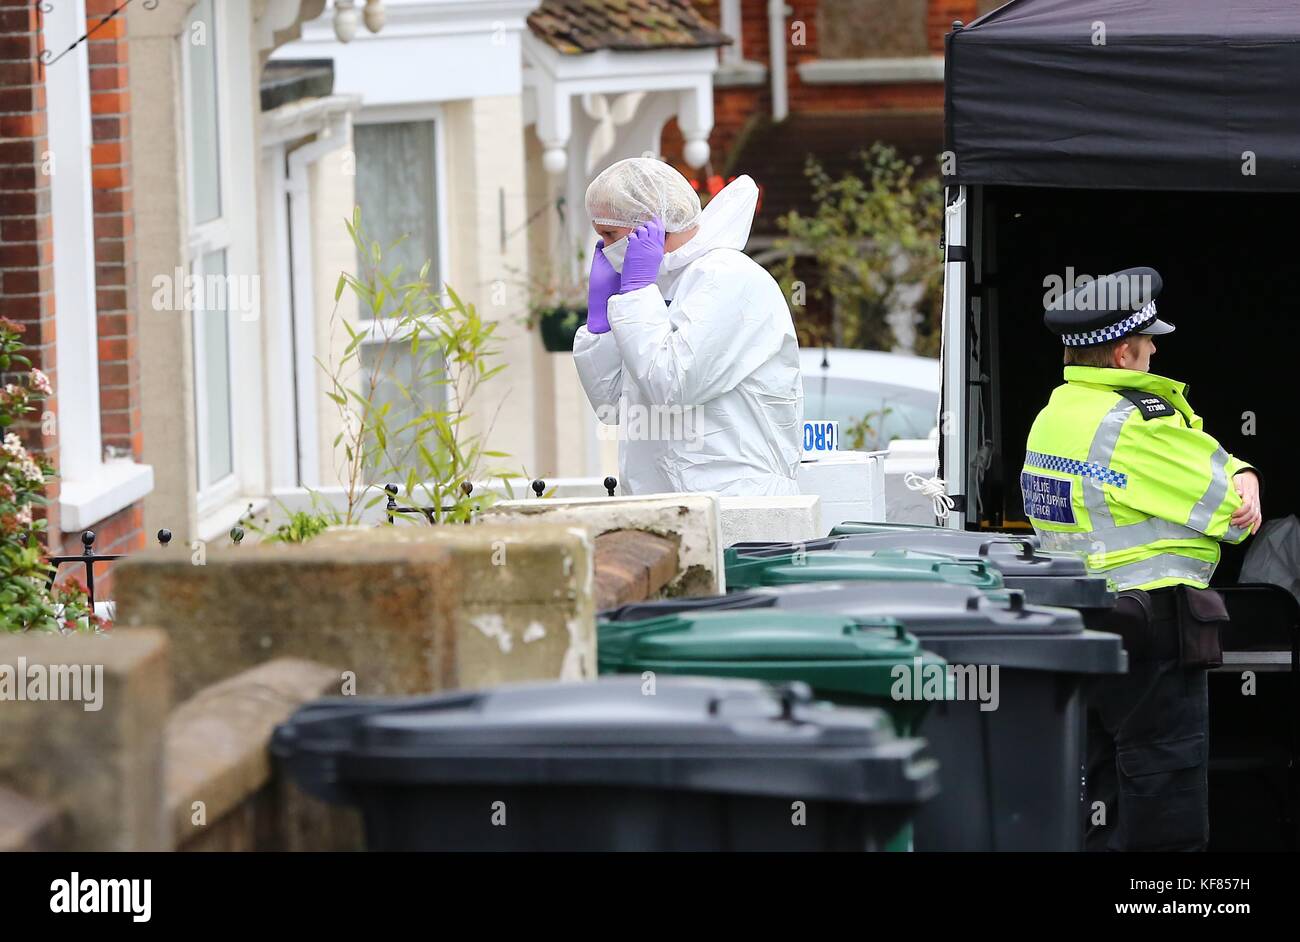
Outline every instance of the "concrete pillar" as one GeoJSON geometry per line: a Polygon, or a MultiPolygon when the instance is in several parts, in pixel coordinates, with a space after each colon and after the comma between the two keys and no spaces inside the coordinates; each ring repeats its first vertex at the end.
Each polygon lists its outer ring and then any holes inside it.
{"type": "Polygon", "coordinates": [[[527,241],[523,230],[525,202],[523,119],[519,96],[500,96],[451,102],[444,107],[449,241],[449,272],[445,279],[465,302],[474,304],[483,320],[497,323],[498,346],[506,368],[477,391],[466,428],[486,436],[486,448],[509,453],[503,463],[532,472],[543,458],[539,440],[545,436],[551,404],[548,397],[539,394],[547,385],[538,378],[547,365],[541,345],[522,323],[527,313],[522,291],[510,288],[528,276],[527,241]]]}
{"type": "Polygon", "coordinates": [[[130,155],[134,187],[134,220],[136,244],[136,296],[140,301],[138,327],[144,458],[154,466],[154,490],[145,498],[145,531],[170,528],[179,541],[190,539],[195,517],[195,466],[191,317],[170,309],[156,310],[152,302],[155,276],[173,277],[187,266],[184,231],[185,208],[181,52],[179,37],[191,3],[160,4],[152,11],[137,3],[126,7],[130,67],[129,86],[132,101],[130,155]]]}
{"type": "Polygon", "coordinates": [[[107,638],[88,635],[0,634],[0,786],[41,804],[60,809],[64,822],[58,839],[77,851],[170,850],[171,835],[164,802],[164,729],[171,700],[167,658],[167,639],[159,631],[117,629],[107,638]]]}

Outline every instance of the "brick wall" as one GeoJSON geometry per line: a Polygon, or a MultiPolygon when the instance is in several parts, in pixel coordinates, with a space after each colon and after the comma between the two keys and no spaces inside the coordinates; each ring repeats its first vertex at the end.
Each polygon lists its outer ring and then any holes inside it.
{"type": "Polygon", "coordinates": [[[944,51],[944,37],[950,30],[954,21],[959,20],[965,24],[971,23],[980,13],[980,0],[929,0],[927,15],[927,35],[929,47],[934,54],[942,55],[944,51]]]}
{"type": "MultiPolygon", "coordinates": [[[[942,83],[907,83],[895,85],[804,85],[799,79],[798,64],[822,57],[818,33],[820,0],[787,0],[792,13],[787,17],[787,84],[790,113],[867,113],[880,110],[937,110],[943,107],[942,83]],[[796,26],[804,43],[795,46],[796,26]]],[[[714,96],[715,126],[710,138],[714,172],[721,172],[749,122],[771,113],[770,82],[758,86],[716,88],[714,96]]],[[[925,4],[926,41],[932,55],[942,55],[944,37],[955,19],[969,24],[984,7],[994,5],[980,0],[915,0],[925,4]]],[[[769,65],[767,0],[741,0],[742,34],[740,45],[745,59],[769,65]]],[[[680,154],[680,139],[671,125],[665,132],[663,152],[670,157],[680,154]]],[[[719,0],[696,0],[701,11],[714,22],[720,21],[719,0]]]]}
{"type": "MultiPolygon", "coordinates": [[[[50,177],[46,171],[48,150],[46,96],[42,63],[42,22],[38,5],[30,0],[0,0],[0,313],[24,325],[32,362],[50,376],[56,395],[44,404],[57,418],[60,377],[57,370],[50,177]]],[[[133,241],[129,168],[123,155],[129,130],[126,61],[125,19],[118,15],[97,30],[89,44],[92,127],[92,177],[102,433],[103,443],[140,458],[141,447],[135,315],[130,294],[133,241]]],[[[137,504],[95,524],[97,553],[128,552],[145,546],[142,507],[137,504]]],[[[30,448],[44,453],[58,466],[57,425],[35,414],[20,432],[30,448]]],[[[57,480],[46,491],[52,502],[45,510],[51,552],[79,552],[79,534],[60,535],[57,480]]],[[[112,0],[87,0],[87,23],[92,28],[117,5],[112,0]]],[[[96,572],[101,598],[111,591],[110,566],[96,572]]]]}
{"type": "MultiPolygon", "coordinates": [[[[46,103],[41,48],[41,24],[38,6],[28,0],[0,0],[0,313],[25,326],[24,338],[32,364],[48,374],[56,388],[59,380],[55,364],[55,316],[50,177],[46,171],[48,150],[46,103]]],[[[29,449],[43,453],[57,463],[58,452],[53,423],[43,423],[38,411],[17,429],[29,449]]],[[[45,510],[51,531],[57,533],[57,501],[45,510]]],[[[46,401],[45,408],[57,414],[56,400],[46,401]]],[[[57,483],[50,488],[50,497],[57,497],[57,483]]]]}
{"type": "MultiPolygon", "coordinates": [[[[105,448],[141,460],[143,450],[135,304],[133,208],[129,161],[129,111],[126,18],[119,14],[95,32],[89,41],[89,71],[92,136],[92,186],[101,422],[101,436],[105,448]]],[[[124,554],[146,546],[142,504],[135,504],[96,525],[96,552],[124,554]]],[[[111,13],[118,4],[118,0],[86,0],[88,26],[111,13]]],[[[111,594],[111,573],[104,577],[105,595],[111,594]]]]}

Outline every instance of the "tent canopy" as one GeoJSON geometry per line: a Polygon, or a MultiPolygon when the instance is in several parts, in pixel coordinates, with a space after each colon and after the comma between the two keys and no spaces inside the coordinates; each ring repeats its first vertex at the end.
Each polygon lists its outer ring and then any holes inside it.
{"type": "Polygon", "coordinates": [[[1013,0],[950,36],[946,74],[948,149],[956,155],[955,182],[1116,189],[1273,192],[1300,191],[1300,0],[1013,0]]]}

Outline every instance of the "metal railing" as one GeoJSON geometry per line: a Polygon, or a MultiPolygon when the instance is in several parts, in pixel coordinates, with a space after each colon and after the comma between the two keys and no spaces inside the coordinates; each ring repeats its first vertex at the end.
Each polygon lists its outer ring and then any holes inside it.
{"type": "MultiPolygon", "coordinates": [[[[385,510],[386,524],[395,524],[395,514],[421,514],[429,524],[436,524],[436,508],[429,506],[406,507],[398,505],[397,498],[399,491],[398,485],[389,483],[383,487],[388,496],[385,510]]],[[[609,497],[614,497],[619,482],[612,476],[608,476],[603,479],[602,483],[609,497]]],[[[530,482],[530,487],[537,499],[546,492],[546,482],[540,478],[530,482]]],[[[461,492],[468,498],[473,492],[473,485],[467,481],[460,485],[461,492]]],[[[446,513],[454,509],[454,507],[441,507],[441,512],[446,513]]]]}
{"type": "MultiPolygon", "coordinates": [[[[60,566],[71,564],[84,566],[86,590],[92,612],[96,601],[95,592],[95,564],[108,563],[125,558],[127,554],[96,554],[94,547],[97,536],[93,530],[86,530],[81,535],[82,553],[73,555],[59,555],[47,557],[51,570],[46,583],[47,590],[52,588],[57,578],[60,566]]],[[[397,498],[399,487],[395,484],[387,484],[384,489],[387,495],[385,510],[386,524],[395,524],[395,514],[418,514],[423,516],[430,525],[436,524],[435,509],[431,507],[410,507],[398,505],[397,498]]],[[[237,525],[229,533],[232,544],[239,547],[246,534],[244,528],[237,525]]],[[[618,483],[616,478],[607,475],[601,482],[610,497],[614,497],[618,483]]],[[[157,531],[156,538],[161,547],[167,547],[172,540],[172,532],[165,528],[157,531]]],[[[530,487],[537,499],[546,492],[546,482],[540,478],[530,482],[530,487]]],[[[460,485],[461,492],[468,498],[473,492],[473,485],[467,481],[460,485]]],[[[444,507],[440,510],[445,513],[451,511],[454,507],[444,507]]]]}
{"type": "MultiPolygon", "coordinates": [[[[80,539],[83,546],[82,554],[51,556],[46,559],[52,568],[46,583],[47,591],[52,588],[56,580],[59,566],[66,564],[82,564],[85,569],[85,582],[91,610],[93,611],[96,600],[95,595],[95,563],[110,562],[124,558],[126,554],[96,554],[94,546],[97,536],[93,530],[86,530],[81,535],[80,539]]],[[[157,540],[161,546],[166,547],[172,539],[172,532],[165,528],[157,531],[157,540]]]]}

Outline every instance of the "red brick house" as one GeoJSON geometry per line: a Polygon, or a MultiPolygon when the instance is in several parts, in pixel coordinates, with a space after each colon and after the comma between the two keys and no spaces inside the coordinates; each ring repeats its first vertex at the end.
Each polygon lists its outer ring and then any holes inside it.
{"type": "MultiPolygon", "coordinates": [[[[776,233],[774,219],[790,209],[807,207],[804,163],[811,153],[834,175],[851,167],[854,153],[876,140],[891,144],[905,155],[933,159],[943,149],[943,40],[955,19],[968,23],[1006,0],[788,0],[783,4],[760,0],[695,0],[696,7],[736,41],[721,52],[722,65],[714,80],[714,126],[711,136],[712,172],[725,176],[750,172],[764,189],[764,202],[755,226],[751,252],[776,233]],[[776,44],[778,58],[784,58],[783,83],[772,81],[773,29],[779,28],[784,41],[776,44]]],[[[664,153],[675,152],[666,135],[664,153]]]]}
{"type": "MultiPolygon", "coordinates": [[[[230,244],[230,276],[258,286],[263,276],[257,258],[258,76],[269,51],[297,36],[302,23],[328,11],[325,0],[0,0],[0,314],[22,325],[33,364],[49,376],[55,392],[19,431],[30,449],[43,453],[60,473],[47,490],[47,542],[50,555],[80,553],[83,531],[94,530],[96,554],[130,553],[148,546],[160,526],[173,530],[182,553],[199,537],[193,510],[202,390],[196,382],[195,325],[190,308],[150,297],[159,277],[183,295],[199,256],[227,258],[211,248],[214,231],[230,244]],[[199,218],[195,193],[206,185],[202,197],[219,191],[226,215],[199,218]]],[[[228,310],[202,309],[202,317],[233,335],[240,328],[228,310]]],[[[310,143],[322,132],[304,119],[294,126],[294,146],[310,143]]],[[[357,27],[357,8],[330,4],[329,13],[357,27]]],[[[245,327],[261,350],[270,319],[245,327]]],[[[111,595],[109,566],[96,579],[99,598],[111,595]]],[[[368,0],[366,17],[378,10],[378,0],[368,0]]],[[[232,366],[230,386],[243,379],[232,366]]]]}
{"type": "Polygon", "coordinates": [[[124,147],[130,134],[127,49],[121,16],[110,17],[79,45],[75,40],[119,5],[117,0],[84,0],[84,15],[78,4],[38,4],[23,0],[0,1],[0,313],[24,325],[33,363],[49,375],[56,390],[45,415],[21,431],[30,447],[42,451],[60,468],[61,477],[49,490],[49,543],[52,551],[78,552],[80,531],[94,528],[98,553],[125,552],[145,544],[141,498],[152,487],[152,469],[143,463],[132,271],[134,251],[130,170],[124,147]],[[53,216],[69,220],[55,229],[53,216]]]}
{"type": "MultiPolygon", "coordinates": [[[[1005,0],[708,0],[694,0],[696,8],[734,41],[720,51],[720,67],[714,78],[714,126],[709,139],[712,161],[704,173],[724,180],[744,172],[757,180],[763,196],[747,250],[759,263],[768,264],[787,254],[776,246],[782,235],[776,221],[793,209],[807,215],[814,210],[811,186],[804,170],[811,155],[833,179],[862,168],[858,155],[876,141],[893,146],[901,156],[918,161],[921,174],[936,174],[943,145],[943,43],[955,20],[969,23],[1005,0]]],[[[890,316],[901,351],[914,349],[914,316],[907,301],[890,316]]],[[[824,330],[832,315],[826,303],[810,295],[798,322],[824,330]]],[[[813,285],[821,278],[812,260],[800,265],[800,278],[813,285]]],[[[676,150],[675,128],[670,125],[664,134],[664,154],[676,150]]]]}

